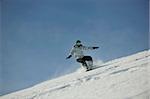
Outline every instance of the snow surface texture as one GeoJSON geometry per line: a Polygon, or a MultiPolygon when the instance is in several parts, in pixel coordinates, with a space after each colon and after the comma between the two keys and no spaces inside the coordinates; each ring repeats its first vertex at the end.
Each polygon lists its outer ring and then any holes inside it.
{"type": "Polygon", "coordinates": [[[100,65],[97,69],[88,72],[80,71],[82,70],[77,70],[77,72],[70,74],[48,81],[42,83],[27,89],[13,93],[6,95],[1,97],[1,99],[150,99],[150,82],[149,84],[150,78],[150,49],[149,51],[145,51],[129,56],[113,60],[106,63],[100,65]]]}

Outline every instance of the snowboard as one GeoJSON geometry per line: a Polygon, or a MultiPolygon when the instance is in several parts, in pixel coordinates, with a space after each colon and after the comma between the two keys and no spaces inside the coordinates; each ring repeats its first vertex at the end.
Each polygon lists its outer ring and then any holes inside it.
{"type": "Polygon", "coordinates": [[[103,65],[99,65],[101,66],[96,65],[90,66],[91,68],[86,70],[86,72],[94,70],[98,68],[104,67],[109,65],[107,64],[103,65]]]}
{"type": "Polygon", "coordinates": [[[91,71],[100,67],[93,67],[91,68],[86,70],[86,72],[91,71]]]}

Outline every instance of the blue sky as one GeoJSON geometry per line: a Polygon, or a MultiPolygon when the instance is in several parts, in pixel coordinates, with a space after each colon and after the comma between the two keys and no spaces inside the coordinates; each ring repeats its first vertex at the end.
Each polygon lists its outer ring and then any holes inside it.
{"type": "Polygon", "coordinates": [[[143,50],[148,49],[148,9],[148,0],[5,0],[1,0],[2,6],[2,41],[1,46],[2,64],[1,63],[2,72],[3,90],[1,94],[6,94],[18,90],[23,89],[44,81],[75,71],[75,70],[81,66],[73,59],[67,60],[65,59],[76,40],[80,40],[86,45],[93,46],[97,46],[101,47],[97,50],[86,53],[87,55],[91,55],[95,60],[101,60],[105,62],[110,60],[124,56],[130,55],[143,50]]]}

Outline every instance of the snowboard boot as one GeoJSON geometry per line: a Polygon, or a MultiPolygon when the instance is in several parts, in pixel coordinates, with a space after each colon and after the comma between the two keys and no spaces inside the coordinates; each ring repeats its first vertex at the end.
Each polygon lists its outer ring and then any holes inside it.
{"type": "Polygon", "coordinates": [[[87,71],[89,68],[87,64],[85,63],[84,63],[81,65],[85,68],[86,68],[87,71]]]}
{"type": "Polygon", "coordinates": [[[87,66],[87,68],[88,66],[87,71],[89,71],[93,69],[93,61],[88,61],[85,63],[89,64],[87,66]]]}

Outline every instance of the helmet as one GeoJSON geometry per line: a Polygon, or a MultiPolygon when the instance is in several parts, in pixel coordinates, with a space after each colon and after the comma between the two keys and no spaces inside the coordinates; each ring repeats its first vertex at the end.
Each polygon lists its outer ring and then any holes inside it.
{"type": "Polygon", "coordinates": [[[76,43],[76,45],[81,45],[81,41],[79,40],[77,40],[76,43]]]}
{"type": "Polygon", "coordinates": [[[78,39],[76,42],[77,45],[77,43],[81,43],[80,39],[79,41],[78,39]]]}

